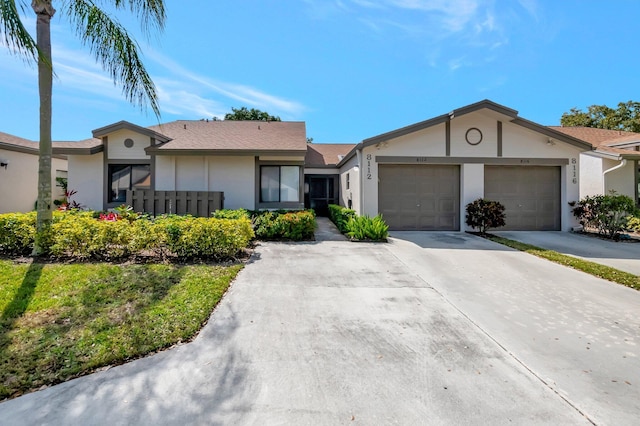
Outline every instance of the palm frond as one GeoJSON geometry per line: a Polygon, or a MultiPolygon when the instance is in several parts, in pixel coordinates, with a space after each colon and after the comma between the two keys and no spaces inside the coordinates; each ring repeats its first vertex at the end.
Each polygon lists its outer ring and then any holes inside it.
{"type": "Polygon", "coordinates": [[[120,84],[124,95],[132,103],[142,108],[150,106],[159,119],[160,113],[155,85],[143,64],[139,54],[139,46],[120,23],[109,15],[90,0],[72,0],[67,3],[64,11],[84,45],[88,45],[95,58],[109,74],[116,84],[120,84]]]}
{"type": "MultiPolygon", "coordinates": [[[[25,59],[37,61],[38,55],[38,49],[35,41],[25,28],[21,19],[15,0],[0,0],[0,37],[12,53],[24,57],[25,59]]],[[[21,1],[21,9],[25,12],[24,4],[21,1]]]]}
{"type": "Polygon", "coordinates": [[[164,4],[164,0],[99,0],[100,4],[114,7],[116,9],[128,9],[131,13],[137,17],[140,22],[145,35],[148,35],[151,30],[163,30],[166,18],[166,14],[164,4]]]}

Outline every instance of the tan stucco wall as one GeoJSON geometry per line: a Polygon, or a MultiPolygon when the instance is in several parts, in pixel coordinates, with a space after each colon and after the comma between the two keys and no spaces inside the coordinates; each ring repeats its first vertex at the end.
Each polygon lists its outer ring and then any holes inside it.
{"type": "Polygon", "coordinates": [[[88,209],[95,210],[103,210],[104,174],[103,153],[99,153],[92,155],[71,155],[68,157],[69,161],[68,186],[69,190],[75,190],[78,192],[72,198],[88,209]]]}
{"type": "MultiPolygon", "coordinates": [[[[15,212],[26,212],[34,210],[37,197],[38,163],[38,155],[5,150],[0,150],[0,159],[9,161],[7,168],[0,168],[0,213],[15,212]]],[[[60,189],[56,187],[55,176],[56,178],[56,170],[67,171],[67,161],[62,159],[52,158],[52,194],[54,199],[61,197],[60,189]]]]}

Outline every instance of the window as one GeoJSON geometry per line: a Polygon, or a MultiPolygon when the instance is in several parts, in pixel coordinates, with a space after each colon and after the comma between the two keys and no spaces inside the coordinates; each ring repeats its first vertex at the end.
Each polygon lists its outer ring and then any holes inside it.
{"type": "Polygon", "coordinates": [[[346,189],[350,189],[350,175],[348,172],[346,175],[346,189]]]}
{"type": "Polygon", "coordinates": [[[108,167],[109,190],[108,203],[122,203],[126,202],[126,191],[133,189],[151,189],[151,180],[150,165],[119,165],[113,164],[108,167]]]}
{"type": "Polygon", "coordinates": [[[260,181],[260,202],[299,202],[300,174],[300,166],[261,166],[260,181]]]}

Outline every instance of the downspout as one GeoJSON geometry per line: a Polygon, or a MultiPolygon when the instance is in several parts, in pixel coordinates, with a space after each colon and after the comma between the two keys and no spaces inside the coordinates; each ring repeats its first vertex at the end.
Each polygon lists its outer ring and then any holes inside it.
{"type": "Polygon", "coordinates": [[[617,165],[611,168],[604,171],[603,174],[602,180],[603,186],[603,195],[606,195],[606,174],[624,167],[627,163],[627,159],[622,159],[620,163],[620,164],[617,165]]]}

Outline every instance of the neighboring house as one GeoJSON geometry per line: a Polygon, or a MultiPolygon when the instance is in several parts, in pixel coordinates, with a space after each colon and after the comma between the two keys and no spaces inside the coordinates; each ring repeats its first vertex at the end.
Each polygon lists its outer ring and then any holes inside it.
{"type": "MultiPolygon", "coordinates": [[[[0,132],[0,213],[15,212],[26,212],[34,210],[37,198],[39,150],[38,143],[8,134],[0,132]]],[[[63,189],[56,185],[55,177],[67,177],[67,161],[65,155],[52,155],[52,177],[53,199],[64,197],[63,189]]]]}
{"type": "Polygon", "coordinates": [[[613,190],[617,193],[631,197],[640,207],[640,133],[583,127],[551,127],[555,130],[591,143],[596,149],[591,152],[586,152],[581,155],[580,177],[580,197],[608,193],[613,190]]]}
{"type": "Polygon", "coordinates": [[[346,199],[347,191],[341,191],[341,204],[346,205],[350,201],[359,214],[374,215],[381,213],[392,230],[464,230],[465,205],[480,197],[499,201],[506,206],[506,230],[569,230],[578,223],[572,215],[569,203],[579,199],[579,173],[581,153],[592,150],[592,146],[583,140],[521,118],[515,110],[484,100],[440,116],[364,140],[353,149],[338,164],[343,188],[350,187],[351,200],[346,199]]]}

